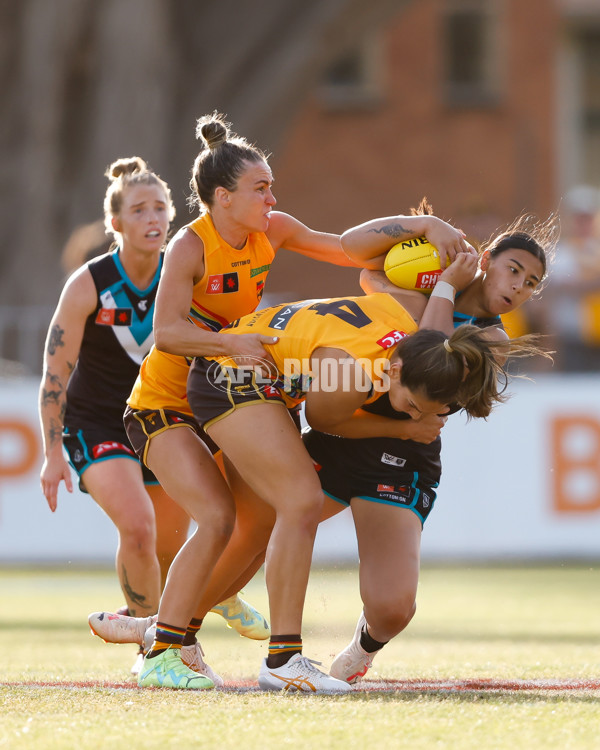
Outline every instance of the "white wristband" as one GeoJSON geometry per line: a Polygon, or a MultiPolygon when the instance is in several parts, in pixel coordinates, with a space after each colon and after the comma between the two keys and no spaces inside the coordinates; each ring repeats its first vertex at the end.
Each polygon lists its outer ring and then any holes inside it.
{"type": "Polygon", "coordinates": [[[448,300],[453,303],[455,299],[456,290],[451,284],[447,282],[442,280],[438,280],[433,289],[431,293],[430,297],[440,297],[448,300]]]}

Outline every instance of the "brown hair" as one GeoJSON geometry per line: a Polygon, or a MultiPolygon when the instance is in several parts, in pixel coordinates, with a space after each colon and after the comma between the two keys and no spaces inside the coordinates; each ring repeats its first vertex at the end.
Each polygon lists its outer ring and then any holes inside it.
{"type": "MultiPolygon", "coordinates": [[[[560,223],[559,216],[553,212],[543,222],[531,214],[524,214],[520,216],[507,228],[480,245],[479,250],[480,254],[488,250],[492,258],[511,248],[517,248],[525,250],[533,255],[541,262],[543,270],[542,279],[547,276],[548,268],[553,260],[556,247],[560,234],[560,223]]],[[[433,215],[433,209],[425,195],[421,200],[417,208],[411,208],[411,215],[433,215]]],[[[540,291],[541,287],[539,285],[535,291],[540,291]]]]}
{"type": "Polygon", "coordinates": [[[175,209],[173,204],[170,190],[166,182],[151,170],[142,158],[135,156],[116,160],[110,165],[104,175],[109,178],[110,183],[105,195],[104,204],[104,220],[106,232],[115,236],[115,231],[112,226],[111,219],[119,215],[122,207],[124,191],[129,187],[141,184],[150,185],[157,185],[163,189],[168,207],[169,222],[175,217],[175,209]]]}
{"type": "Polygon", "coordinates": [[[543,270],[542,279],[546,277],[549,266],[553,259],[560,232],[560,222],[557,214],[550,214],[546,220],[541,221],[531,214],[524,214],[519,217],[505,230],[482,245],[481,252],[488,250],[492,258],[511,248],[516,248],[525,250],[533,255],[541,262],[543,270]]]}
{"type": "Polygon", "coordinates": [[[189,199],[189,205],[210,208],[212,205],[216,188],[222,187],[232,192],[236,189],[239,178],[244,171],[248,162],[268,161],[266,155],[257,147],[231,132],[230,123],[226,122],[224,115],[215,112],[211,115],[205,115],[197,120],[196,137],[202,142],[201,149],[194,162],[190,184],[192,193],[189,199]]]}
{"type": "Polygon", "coordinates": [[[466,324],[457,327],[449,338],[444,332],[431,329],[422,329],[402,340],[396,348],[393,358],[399,357],[402,361],[400,383],[411,391],[424,393],[429,400],[445,404],[456,402],[465,410],[469,417],[488,417],[495,403],[506,401],[505,391],[508,384],[508,376],[500,362],[517,357],[540,355],[550,358],[550,354],[536,345],[538,337],[530,335],[504,341],[491,341],[483,330],[473,325],[466,324]]]}

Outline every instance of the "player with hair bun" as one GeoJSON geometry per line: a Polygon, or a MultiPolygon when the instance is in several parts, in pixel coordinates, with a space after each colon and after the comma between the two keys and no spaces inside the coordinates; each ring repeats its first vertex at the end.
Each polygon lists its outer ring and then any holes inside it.
{"type": "Polygon", "coordinates": [[[416,420],[428,418],[443,419],[451,403],[458,402],[471,417],[485,417],[503,396],[497,378],[503,372],[494,352],[499,351],[503,358],[539,352],[529,339],[492,342],[476,326],[467,326],[448,334],[437,330],[439,313],[446,318],[445,300],[433,297],[422,319],[420,331],[412,317],[389,293],[365,296],[297,302],[259,310],[222,331],[234,340],[251,334],[277,334],[279,340],[264,344],[273,362],[272,383],[267,384],[235,357],[195,358],[188,381],[188,397],[195,416],[256,493],[276,510],[276,520],[267,550],[266,576],[273,633],[259,676],[259,685],[266,690],[302,690],[344,692],[348,681],[329,678],[302,655],[302,612],[316,529],[322,514],[323,497],[319,480],[285,407],[303,400],[308,424],[326,433],[351,438],[397,435],[400,422],[392,417],[360,410],[386,396],[393,411],[406,413],[416,420]],[[290,363],[300,363],[298,371],[290,370],[290,363]]]}
{"type": "MultiPolygon", "coordinates": [[[[71,473],[63,452],[63,445],[78,476],[80,489],[90,495],[116,525],[118,536],[116,567],[128,614],[145,617],[155,614],[171,562],[186,539],[190,523],[189,515],[166,494],[151,471],[140,462],[132,449],[123,424],[123,412],[140,367],[153,342],[153,315],[167,232],[175,213],[169,187],[139,156],[116,160],[106,171],[109,182],[104,201],[105,232],[115,238],[109,251],[85,264],[68,278],[49,329],[44,356],[44,372],[40,390],[39,410],[44,439],[45,458],[41,473],[41,485],[51,510],[56,511],[58,486],[62,480],[72,493],[71,473]]],[[[256,636],[258,622],[264,635],[264,618],[234,593],[226,602],[220,602],[214,609],[243,635],[256,636]]],[[[144,658],[140,652],[131,672],[137,674],[144,658]]]]}
{"type": "Polygon", "coordinates": [[[187,532],[188,518],[134,455],[123,425],[123,409],[140,365],[153,343],[152,318],[168,229],[175,212],[167,184],[138,157],[117,159],[106,171],[109,182],[104,201],[105,232],[115,238],[110,251],[84,264],[67,279],[49,328],[44,354],[44,370],[40,389],[39,410],[44,441],[44,461],[41,473],[41,486],[52,513],[57,509],[57,491],[62,480],[70,493],[73,489],[69,465],[63,453],[64,446],[83,492],[87,492],[115,524],[118,532],[116,567],[127,608],[132,614],[143,615],[157,611],[161,588],[161,562],[165,572],[187,532]]]}
{"type": "MultiPolygon", "coordinates": [[[[493,402],[504,399],[495,376],[503,377],[492,351],[533,353],[531,342],[490,342],[479,330],[468,327],[454,334],[429,330],[404,339],[400,332],[415,332],[414,318],[386,293],[366,297],[296,303],[257,312],[221,331],[223,349],[231,355],[249,356],[235,341],[244,342],[249,335],[260,337],[265,349],[258,359],[278,363],[279,373],[287,360],[301,361],[317,349],[325,362],[332,354],[342,370],[367,355],[390,362],[393,377],[392,402],[386,393],[365,405],[365,390],[329,393],[315,389],[301,393],[304,373],[296,373],[282,399],[272,386],[258,387],[256,378],[243,383],[211,359],[197,358],[187,386],[198,421],[203,423],[237,469],[257,492],[249,496],[249,515],[261,514],[264,504],[256,495],[264,496],[276,511],[277,520],[267,556],[267,575],[273,631],[268,655],[261,668],[259,683],[265,689],[344,691],[339,679],[331,681],[302,655],[301,632],[302,609],[316,522],[341,510],[340,504],[331,501],[321,515],[322,495],[311,466],[285,411],[273,406],[289,406],[306,396],[307,421],[320,430],[349,437],[403,436],[407,433],[397,408],[419,428],[417,439],[434,440],[444,422],[448,404],[459,398],[474,416],[486,416],[493,402]],[[393,346],[400,340],[404,360],[390,358],[393,346]],[[437,398],[433,405],[422,385],[426,382],[437,398]],[[379,415],[377,405],[385,400],[392,408],[379,415]],[[211,372],[214,388],[202,379],[211,372]],[[273,333],[281,337],[276,343],[268,340],[273,333]],[[230,382],[225,399],[221,388],[230,382]],[[292,477],[289,473],[290,463],[296,467],[292,477]],[[238,408],[245,403],[256,408],[238,408]]],[[[433,217],[400,217],[402,222],[412,226],[406,237],[430,233],[437,246],[458,257],[453,270],[455,284],[465,286],[473,279],[473,257],[460,250],[468,250],[461,232],[433,217]]],[[[451,320],[453,307],[446,299],[433,296],[422,324],[435,329],[451,320]]],[[[265,520],[265,534],[256,534],[250,524],[239,530],[251,559],[261,560],[271,529],[265,520]]],[[[244,566],[244,555],[231,557],[230,577],[235,580],[244,566]]],[[[210,579],[218,578],[222,561],[236,546],[229,544],[210,579]]],[[[148,623],[130,618],[129,628],[144,630],[148,623]]],[[[159,646],[157,654],[169,647],[168,632],[159,646]]],[[[349,462],[344,460],[339,476],[348,473],[349,462]]],[[[169,601],[169,611],[175,611],[175,601],[169,601]]],[[[171,655],[169,664],[176,666],[176,656],[171,655]]],[[[343,440],[349,445],[366,441],[343,440]]]]}
{"type": "MultiPolygon", "coordinates": [[[[222,114],[215,113],[199,118],[196,133],[201,143],[191,176],[192,204],[200,207],[200,215],[177,233],[168,246],[156,304],[154,328],[156,344],[144,361],[128,402],[125,422],[129,438],[142,462],[151,468],[167,491],[198,523],[198,529],[189,538],[173,562],[161,601],[155,637],[138,680],[139,685],[200,689],[222,684],[221,678],[208,667],[198,646],[192,655],[186,650],[192,642],[205,614],[220,601],[236,593],[249,580],[263,562],[263,553],[274,520],[271,508],[255,496],[226,461],[227,486],[211,453],[216,450],[195,420],[187,400],[186,389],[191,357],[232,353],[268,359],[264,345],[273,338],[251,333],[233,338],[222,334],[222,328],[258,307],[275,253],[281,248],[339,265],[354,266],[344,253],[337,235],[314,231],[287,213],[274,211],[273,178],[265,153],[233,132],[222,114]]],[[[97,613],[91,616],[92,628],[106,640],[142,639],[152,620],[144,622],[97,613]]],[[[270,637],[264,618],[255,624],[260,631],[254,638],[270,637]]]]}
{"type": "MultiPolygon", "coordinates": [[[[351,643],[334,659],[329,674],[351,684],[364,677],[381,648],[408,625],[415,612],[422,527],[434,505],[441,474],[441,430],[449,414],[460,409],[460,403],[452,404],[446,414],[413,415],[395,412],[386,394],[363,409],[371,414],[397,418],[397,436],[350,440],[313,429],[303,434],[304,444],[318,468],[321,484],[326,495],[325,514],[330,516],[350,505],[358,537],[360,589],[364,606],[351,643]]],[[[508,342],[500,316],[520,307],[542,287],[558,239],[559,225],[554,215],[541,223],[531,216],[522,216],[484,245],[478,257],[470,252],[457,254],[434,287],[431,297],[443,312],[434,323],[447,334],[477,326],[490,341],[508,342]]],[[[412,236],[413,227],[405,217],[389,217],[368,222],[345,232],[341,241],[349,256],[360,262],[376,259],[382,269],[387,251],[392,245],[412,236]]],[[[362,271],[361,285],[368,294],[390,293],[419,320],[430,303],[424,293],[402,290],[393,285],[382,271],[362,271]]],[[[425,235],[432,217],[413,212],[423,223],[421,234],[425,235]]],[[[431,211],[429,205],[423,202],[418,211],[431,211]]]]}

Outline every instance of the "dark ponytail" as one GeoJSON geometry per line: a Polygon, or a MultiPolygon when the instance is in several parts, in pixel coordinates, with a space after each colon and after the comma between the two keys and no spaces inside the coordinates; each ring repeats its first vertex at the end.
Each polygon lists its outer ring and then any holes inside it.
{"type": "Polygon", "coordinates": [[[505,390],[508,384],[508,378],[502,364],[510,358],[538,355],[551,356],[536,345],[537,338],[531,335],[504,341],[492,341],[484,330],[472,325],[461,325],[449,336],[442,332],[431,329],[422,329],[398,343],[394,356],[402,360],[400,383],[412,391],[423,392],[429,400],[445,404],[456,402],[460,404],[470,417],[487,417],[495,404],[506,400],[505,390]]]}

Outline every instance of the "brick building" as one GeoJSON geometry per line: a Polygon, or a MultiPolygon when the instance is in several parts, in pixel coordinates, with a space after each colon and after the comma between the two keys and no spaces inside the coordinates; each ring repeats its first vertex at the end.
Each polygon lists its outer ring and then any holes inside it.
{"type": "MultiPolygon", "coordinates": [[[[323,230],[336,231],[374,217],[405,212],[427,194],[437,214],[460,225],[472,238],[480,240],[525,210],[543,216],[560,207],[560,198],[570,186],[582,182],[600,183],[600,0],[415,0],[402,8],[389,24],[368,37],[333,66],[307,102],[272,161],[278,207],[323,230]]],[[[347,269],[326,271],[322,266],[290,254],[280,259],[269,280],[271,294],[285,296],[287,280],[293,279],[295,296],[357,292],[357,273],[347,269]]]]}

